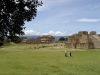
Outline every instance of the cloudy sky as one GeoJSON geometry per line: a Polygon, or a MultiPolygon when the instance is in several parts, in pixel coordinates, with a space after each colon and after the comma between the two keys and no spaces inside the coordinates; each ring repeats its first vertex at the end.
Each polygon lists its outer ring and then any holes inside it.
{"type": "MultiPolygon", "coordinates": [[[[79,31],[89,31],[87,32],[93,31],[97,31],[95,32],[100,33],[100,0],[42,0],[42,2],[43,2],[43,6],[39,7],[38,6],[37,12],[37,16],[33,20],[29,22],[25,22],[25,27],[26,27],[25,31],[25,35],[43,35],[47,34],[51,35],[55,36],[53,35],[58,35],[67,36],[78,32],[79,31]]],[[[41,0],[38,0],[40,1],[41,1],[41,0]]]]}

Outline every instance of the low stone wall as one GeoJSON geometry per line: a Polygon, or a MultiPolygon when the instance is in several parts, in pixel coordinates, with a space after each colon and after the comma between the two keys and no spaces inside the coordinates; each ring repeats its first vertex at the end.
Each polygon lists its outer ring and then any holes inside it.
{"type": "Polygon", "coordinates": [[[75,48],[75,43],[65,43],[65,47],[70,48],[75,48]]]}

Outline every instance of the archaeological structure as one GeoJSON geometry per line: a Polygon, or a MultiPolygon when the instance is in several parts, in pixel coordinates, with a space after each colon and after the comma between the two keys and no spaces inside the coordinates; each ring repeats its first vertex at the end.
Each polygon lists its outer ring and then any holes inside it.
{"type": "Polygon", "coordinates": [[[68,41],[69,42],[65,43],[65,47],[69,48],[78,49],[87,49],[100,48],[100,35],[95,32],[97,31],[91,31],[88,35],[88,32],[86,31],[79,31],[78,34],[74,34],[70,36],[68,36],[68,41]]]}
{"type": "Polygon", "coordinates": [[[49,35],[43,35],[41,36],[36,39],[24,39],[19,43],[24,44],[47,44],[52,43],[55,39],[53,36],[49,35]]]}

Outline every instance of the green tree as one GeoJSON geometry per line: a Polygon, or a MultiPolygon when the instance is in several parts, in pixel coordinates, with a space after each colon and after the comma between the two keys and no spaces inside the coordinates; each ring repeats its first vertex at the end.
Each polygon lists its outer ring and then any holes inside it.
{"type": "Polygon", "coordinates": [[[62,37],[58,40],[61,41],[65,41],[65,39],[66,38],[62,37]]]}
{"type": "Polygon", "coordinates": [[[3,42],[3,45],[9,45],[11,41],[10,39],[5,38],[3,42]]]}
{"type": "Polygon", "coordinates": [[[30,21],[36,17],[37,9],[38,6],[42,6],[43,2],[42,4],[42,0],[40,3],[38,0],[0,0],[0,43],[2,46],[2,43],[5,37],[7,37],[7,38],[12,40],[10,41],[15,41],[15,39],[16,39],[18,35],[24,35],[23,29],[24,31],[25,27],[24,28],[25,21],[30,21]]]}
{"type": "Polygon", "coordinates": [[[27,39],[27,37],[17,37],[14,42],[15,43],[20,43],[23,39],[27,39]]]}

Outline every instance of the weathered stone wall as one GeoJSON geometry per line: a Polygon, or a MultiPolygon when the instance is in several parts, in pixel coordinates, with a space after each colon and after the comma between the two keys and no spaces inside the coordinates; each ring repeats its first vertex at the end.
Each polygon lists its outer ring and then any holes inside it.
{"type": "Polygon", "coordinates": [[[82,35],[85,34],[83,35],[88,35],[88,32],[86,31],[79,31],[78,34],[82,35]]]}
{"type": "Polygon", "coordinates": [[[69,48],[73,48],[71,46],[71,43],[65,43],[65,47],[69,48]]]}
{"type": "Polygon", "coordinates": [[[89,48],[91,49],[95,48],[93,43],[89,43],[89,48]]]}
{"type": "Polygon", "coordinates": [[[81,35],[80,35],[76,34],[78,35],[73,35],[68,37],[68,43],[79,43],[80,42],[79,38],[81,38],[81,35]]]}
{"type": "Polygon", "coordinates": [[[87,43],[88,41],[88,37],[89,39],[88,35],[84,35],[84,33],[80,39],[79,38],[81,44],[82,43],[87,43]]]}
{"type": "Polygon", "coordinates": [[[96,32],[95,31],[91,31],[89,35],[87,31],[81,31],[79,32],[77,33],[79,34],[73,34],[73,35],[68,37],[68,43],[65,45],[69,48],[80,48],[84,49],[95,48],[100,48],[100,36],[96,34],[96,32]]]}
{"type": "Polygon", "coordinates": [[[92,31],[91,30],[90,35],[96,35],[96,31],[92,31]]]}
{"type": "Polygon", "coordinates": [[[65,43],[65,47],[70,48],[74,48],[72,49],[76,48],[76,47],[75,43],[65,43]]]}
{"type": "Polygon", "coordinates": [[[78,43],[77,45],[76,43],[76,48],[82,49],[85,44],[83,43],[78,43]]]}
{"type": "Polygon", "coordinates": [[[94,44],[94,48],[100,48],[100,36],[98,35],[90,35],[90,37],[88,38],[90,38],[92,43],[94,44]]]}
{"type": "Polygon", "coordinates": [[[38,37],[38,41],[39,39],[41,44],[42,42],[42,44],[45,43],[43,44],[51,43],[56,39],[52,36],[48,35],[44,35],[40,37],[38,37]]]}
{"type": "Polygon", "coordinates": [[[77,45],[76,43],[76,48],[83,49],[88,49],[89,48],[88,43],[78,43],[77,45]]]}
{"type": "Polygon", "coordinates": [[[44,43],[44,44],[48,43],[52,43],[53,42],[55,38],[52,36],[48,35],[44,35],[40,37],[39,37],[36,39],[25,39],[19,43],[30,44],[39,44],[44,43]]]}

